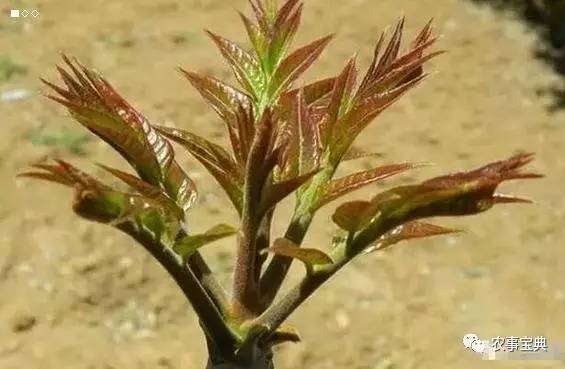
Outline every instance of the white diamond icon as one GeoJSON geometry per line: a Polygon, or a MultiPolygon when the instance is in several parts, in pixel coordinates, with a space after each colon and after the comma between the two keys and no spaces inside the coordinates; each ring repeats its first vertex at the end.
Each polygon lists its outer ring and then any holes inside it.
{"type": "Polygon", "coordinates": [[[20,14],[21,14],[21,16],[25,18],[26,17],[30,14],[29,13],[27,10],[22,10],[20,14]]]}
{"type": "Polygon", "coordinates": [[[39,12],[37,10],[33,10],[31,13],[31,15],[35,18],[37,18],[39,16],[39,12]]]}

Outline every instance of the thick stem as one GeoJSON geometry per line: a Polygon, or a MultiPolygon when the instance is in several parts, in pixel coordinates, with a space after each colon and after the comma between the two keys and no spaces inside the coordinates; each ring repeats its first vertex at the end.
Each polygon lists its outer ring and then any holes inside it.
{"type": "Polygon", "coordinates": [[[210,359],[206,365],[206,369],[274,369],[274,365],[272,360],[268,361],[259,361],[247,364],[240,365],[240,364],[225,362],[214,364],[210,359]]]}
{"type": "Polygon", "coordinates": [[[250,150],[246,167],[243,200],[243,208],[239,236],[236,266],[234,276],[233,308],[239,316],[245,318],[258,312],[259,308],[258,299],[259,297],[256,278],[257,258],[257,236],[264,214],[260,212],[262,192],[271,171],[275,164],[276,155],[271,152],[271,142],[273,138],[272,123],[270,113],[265,112],[259,123],[250,150]]]}
{"type": "Polygon", "coordinates": [[[206,369],[274,369],[273,358],[273,353],[271,349],[258,346],[256,341],[248,349],[241,349],[236,353],[234,353],[228,357],[223,354],[221,349],[211,340],[206,336],[209,356],[206,367],[206,369]]]}
{"type": "Polygon", "coordinates": [[[256,248],[256,238],[259,227],[254,216],[243,217],[238,241],[239,245],[236,263],[236,271],[234,279],[234,307],[240,314],[247,315],[253,312],[257,299],[257,292],[255,276],[256,260],[257,255],[256,248]]]}

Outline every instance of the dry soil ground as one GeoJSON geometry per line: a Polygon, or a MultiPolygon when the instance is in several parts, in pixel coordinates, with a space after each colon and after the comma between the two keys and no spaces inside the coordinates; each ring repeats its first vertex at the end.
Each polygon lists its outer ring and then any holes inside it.
{"type": "MultiPolygon", "coordinates": [[[[563,193],[565,178],[565,114],[546,112],[547,100],[536,91],[552,84],[558,78],[530,53],[537,38],[518,22],[461,0],[350,0],[344,1],[308,0],[299,43],[335,30],[339,35],[308,77],[336,73],[350,54],[360,49],[362,62],[367,63],[377,32],[406,14],[410,35],[432,17],[443,37],[441,47],[450,50],[432,65],[439,72],[378,120],[357,143],[362,148],[387,154],[383,157],[349,165],[345,171],[385,162],[430,160],[438,165],[384,185],[414,180],[448,171],[475,167],[485,162],[504,158],[521,149],[537,152],[536,170],[548,174],[546,179],[507,186],[508,190],[535,198],[537,205],[500,207],[478,217],[443,222],[469,230],[465,235],[418,242],[356,260],[291,318],[300,329],[304,342],[279,349],[277,357],[280,369],[325,368],[390,369],[565,368],[565,361],[531,362],[483,362],[462,347],[461,337],[472,331],[482,336],[546,336],[550,343],[565,345],[565,200],[563,193]]],[[[98,173],[92,162],[123,166],[122,160],[105,145],[96,141],[77,144],[88,153],[86,157],[68,152],[75,135],[83,132],[59,107],[43,98],[38,76],[54,79],[60,51],[64,51],[99,69],[131,102],[154,121],[174,123],[225,142],[222,124],[174,70],[178,65],[227,77],[227,69],[200,30],[206,27],[240,40],[244,35],[234,8],[245,8],[245,1],[195,0],[83,1],[77,0],[3,2],[0,24],[0,52],[28,70],[0,84],[1,93],[21,87],[32,94],[20,101],[0,101],[1,137],[0,154],[0,369],[200,369],[205,358],[204,346],[193,314],[167,275],[127,238],[111,229],[75,218],[70,209],[70,192],[61,188],[13,178],[17,172],[41,158],[60,155],[98,173]],[[40,9],[40,17],[14,20],[6,17],[6,10],[14,6],[40,9]],[[40,144],[59,131],[68,136],[54,145],[40,144]]],[[[200,203],[189,219],[197,231],[220,221],[234,221],[235,213],[223,211],[229,204],[212,180],[195,162],[185,160],[200,189],[200,203]]],[[[230,239],[208,249],[214,268],[228,279],[233,248],[230,239]]],[[[327,211],[319,215],[308,243],[322,246],[334,230],[327,211]]],[[[380,184],[352,197],[359,198],[384,186],[380,184]]],[[[280,232],[285,224],[278,222],[276,232],[280,232]]],[[[295,267],[293,276],[303,271],[295,267]]]]}

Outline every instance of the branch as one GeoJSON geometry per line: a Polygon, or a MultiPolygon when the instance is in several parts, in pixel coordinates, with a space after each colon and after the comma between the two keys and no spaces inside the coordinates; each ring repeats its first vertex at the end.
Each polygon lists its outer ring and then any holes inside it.
{"type": "MultiPolygon", "coordinates": [[[[274,300],[280,289],[284,281],[292,263],[293,259],[289,257],[278,255],[274,255],[262,276],[259,283],[260,289],[261,303],[264,308],[268,307],[274,300]]],[[[297,245],[301,244],[311,223],[313,218],[313,214],[309,213],[301,217],[294,215],[284,237],[297,245]]]]}
{"type": "Polygon", "coordinates": [[[303,280],[292,289],[277,303],[272,305],[262,314],[251,323],[253,325],[266,326],[272,333],[309,297],[325,282],[344,265],[333,264],[330,269],[306,275],[303,280]]]}
{"type": "Polygon", "coordinates": [[[270,209],[267,213],[263,219],[258,232],[256,241],[257,257],[256,267],[255,274],[255,279],[256,283],[260,282],[261,273],[263,265],[267,258],[267,254],[262,254],[261,251],[269,247],[270,247],[271,229],[274,209],[270,209]]]}
{"type": "MultiPolygon", "coordinates": [[[[297,245],[301,245],[315,214],[317,209],[313,199],[315,201],[319,192],[333,176],[336,170],[335,166],[328,164],[327,168],[314,177],[308,189],[304,191],[299,199],[291,221],[288,227],[284,237],[297,245]]],[[[267,308],[273,302],[283,283],[293,261],[290,257],[275,255],[272,259],[259,281],[261,301],[263,308],[267,308]]]]}
{"type": "MultiPolygon", "coordinates": [[[[217,307],[223,313],[227,313],[228,309],[228,297],[226,291],[217,281],[206,262],[202,257],[200,252],[197,249],[190,257],[188,260],[188,265],[198,280],[204,288],[217,307]]],[[[184,229],[180,231],[179,237],[183,237],[187,235],[187,233],[184,229]]]]}
{"type": "MultiPolygon", "coordinates": [[[[145,248],[167,271],[181,289],[198,316],[206,334],[219,347],[227,354],[233,353],[233,349],[236,345],[236,338],[224,321],[222,314],[197,277],[199,275],[210,284],[210,271],[199,269],[197,273],[193,271],[191,267],[183,264],[181,260],[174,253],[159,242],[155,241],[149,233],[138,231],[132,223],[124,223],[117,225],[117,228],[129,235],[145,248]]],[[[199,256],[192,262],[198,269],[206,265],[199,262],[204,260],[199,256]]]]}
{"type": "Polygon", "coordinates": [[[204,288],[217,307],[222,313],[226,313],[228,309],[228,296],[224,288],[220,285],[201,255],[197,250],[188,260],[188,267],[191,269],[195,276],[204,288]]]}
{"type": "Polygon", "coordinates": [[[310,296],[323,284],[362,251],[375,239],[402,223],[402,221],[394,219],[381,222],[378,227],[373,228],[370,232],[362,232],[355,238],[350,237],[341,245],[336,246],[331,256],[335,263],[328,266],[323,266],[306,275],[303,279],[280,300],[266,309],[265,312],[252,322],[252,325],[260,325],[267,326],[272,333],[310,296]]]}

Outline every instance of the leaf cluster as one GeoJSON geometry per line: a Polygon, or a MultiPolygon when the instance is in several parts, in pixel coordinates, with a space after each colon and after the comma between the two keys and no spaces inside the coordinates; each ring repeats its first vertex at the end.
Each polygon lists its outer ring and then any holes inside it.
{"type": "Polygon", "coordinates": [[[496,189],[503,181],[539,177],[521,169],[533,159],[532,154],[520,154],[475,170],[430,179],[419,184],[396,187],[376,195],[370,200],[344,202],[338,206],[331,218],[338,228],[330,251],[301,246],[317,210],[359,188],[421,166],[417,163],[385,163],[367,170],[334,178],[340,162],[370,155],[353,149],[353,142],[382,112],[426,78],[425,63],[442,52],[431,50],[436,40],[430,21],[404,48],[402,43],[405,20],[401,19],[390,34],[382,33],[377,39],[370,65],[361,75],[354,56],[336,75],[306,84],[299,79],[324,51],[333,36],[325,36],[292,50],[291,46],[301,20],[303,5],[299,0],[287,0],[279,8],[275,1],[250,0],[254,18],[240,14],[251,45],[249,49],[210,31],[206,31],[233,72],[237,85],[182,68],[181,73],[216,113],[225,126],[230,142],[228,149],[190,131],[153,124],[132,106],[98,73],[64,56],[66,68],[58,67],[63,86],[44,81],[55,93],[49,97],[66,107],[75,120],[114,148],[133,168],[135,175],[102,165],[105,170],[125,183],[130,190],[123,191],[110,187],[62,160],[49,164],[38,164],[22,175],[59,183],[75,189],[74,211],[84,218],[112,225],[129,234],[146,248],[169,272],[183,290],[198,314],[207,337],[227,360],[245,361],[256,346],[267,349],[276,344],[300,339],[294,329],[281,325],[292,312],[333,274],[359,254],[383,249],[404,240],[445,234],[456,231],[428,223],[423,219],[440,216],[460,216],[480,213],[499,203],[522,202],[527,200],[496,193],[496,189]],[[195,202],[197,192],[194,183],[177,162],[172,142],[178,144],[202,164],[224,190],[238,215],[239,225],[220,224],[201,234],[191,234],[186,217],[195,202]],[[238,235],[233,290],[228,294],[216,281],[199,252],[200,247],[230,235],[238,235]],[[295,198],[295,208],[284,235],[271,241],[271,228],[275,206],[292,193],[295,198]],[[302,281],[284,297],[275,300],[294,258],[305,264],[306,273],[302,281]]]}

